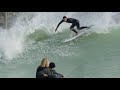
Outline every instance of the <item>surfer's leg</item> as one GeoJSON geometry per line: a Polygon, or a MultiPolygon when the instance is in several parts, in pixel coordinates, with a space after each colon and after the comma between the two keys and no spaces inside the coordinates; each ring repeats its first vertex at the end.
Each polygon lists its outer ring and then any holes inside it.
{"type": "Polygon", "coordinates": [[[74,29],[70,29],[77,34],[79,33],[74,29]]]}
{"type": "Polygon", "coordinates": [[[78,30],[84,29],[87,28],[89,29],[91,27],[85,26],[80,27],[80,25],[78,21],[76,24],[78,30]]]}
{"type": "Polygon", "coordinates": [[[79,33],[74,29],[75,25],[76,24],[72,24],[70,28],[70,30],[76,33],[77,34],[79,33]]]}
{"type": "Polygon", "coordinates": [[[82,29],[88,28],[86,29],[90,29],[93,25],[89,26],[86,26],[80,27],[80,31],[82,29]]]}
{"type": "Polygon", "coordinates": [[[84,26],[79,28],[82,29],[88,28],[90,27],[84,26]]]}
{"type": "Polygon", "coordinates": [[[81,30],[79,22],[80,21],[76,22],[76,26],[78,30],[81,30]]]}

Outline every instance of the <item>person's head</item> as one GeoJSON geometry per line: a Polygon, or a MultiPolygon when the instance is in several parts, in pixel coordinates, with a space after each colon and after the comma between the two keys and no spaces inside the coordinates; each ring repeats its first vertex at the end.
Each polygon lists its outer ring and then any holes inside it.
{"type": "Polygon", "coordinates": [[[42,61],[40,66],[43,67],[49,67],[49,60],[46,58],[45,57],[42,61]]]}
{"type": "Polygon", "coordinates": [[[49,65],[50,68],[55,68],[56,67],[54,62],[51,62],[49,65]]]}
{"type": "Polygon", "coordinates": [[[67,17],[65,16],[63,16],[63,20],[66,22],[67,21],[67,17]]]}

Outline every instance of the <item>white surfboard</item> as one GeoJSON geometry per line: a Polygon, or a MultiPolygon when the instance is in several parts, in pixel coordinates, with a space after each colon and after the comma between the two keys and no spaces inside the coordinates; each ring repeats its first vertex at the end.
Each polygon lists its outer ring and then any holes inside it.
{"type": "Polygon", "coordinates": [[[79,37],[88,31],[89,30],[84,30],[80,32],[79,33],[79,34],[75,36],[68,39],[65,39],[64,42],[68,42],[73,40],[79,37]]]}

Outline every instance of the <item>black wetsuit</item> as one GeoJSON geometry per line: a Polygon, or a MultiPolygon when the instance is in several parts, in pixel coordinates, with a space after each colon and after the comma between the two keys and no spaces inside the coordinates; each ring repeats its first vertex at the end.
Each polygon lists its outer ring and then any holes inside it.
{"type": "MultiPolygon", "coordinates": [[[[79,21],[77,19],[71,18],[67,18],[67,22],[66,20],[67,23],[72,23],[72,26],[71,24],[70,29],[72,29],[76,26],[78,30],[84,29],[85,28],[89,28],[85,26],[86,27],[80,27],[79,21]]],[[[58,28],[61,23],[66,22],[62,19],[58,25],[56,29],[58,28]]]]}

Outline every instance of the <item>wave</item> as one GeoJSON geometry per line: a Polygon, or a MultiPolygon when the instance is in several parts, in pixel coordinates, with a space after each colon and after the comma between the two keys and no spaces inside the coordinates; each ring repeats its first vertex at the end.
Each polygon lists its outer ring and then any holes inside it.
{"type": "Polygon", "coordinates": [[[49,33],[48,33],[44,30],[35,30],[34,32],[26,36],[26,40],[29,41],[27,40],[32,40],[37,42],[40,41],[47,39],[50,35],[49,33]]]}
{"type": "Polygon", "coordinates": [[[120,16],[119,18],[120,13],[118,12],[21,12],[17,17],[14,23],[12,23],[13,27],[12,25],[11,28],[7,30],[4,29],[0,30],[1,31],[0,36],[0,42],[2,42],[2,44],[0,46],[0,51],[2,51],[5,56],[11,59],[19,54],[23,53],[25,48],[26,48],[25,46],[30,40],[39,41],[44,40],[55,34],[57,34],[60,32],[62,32],[66,29],[70,27],[71,24],[66,23],[62,24],[61,25],[58,29],[57,33],[55,31],[54,33],[54,30],[59,22],[60,22],[63,16],[65,15],[71,18],[75,18],[79,20],[80,20],[80,25],[82,26],[91,25],[91,24],[95,26],[92,32],[100,33],[104,33],[112,31],[109,28],[109,27],[118,25],[120,24],[119,20],[120,16]]]}

